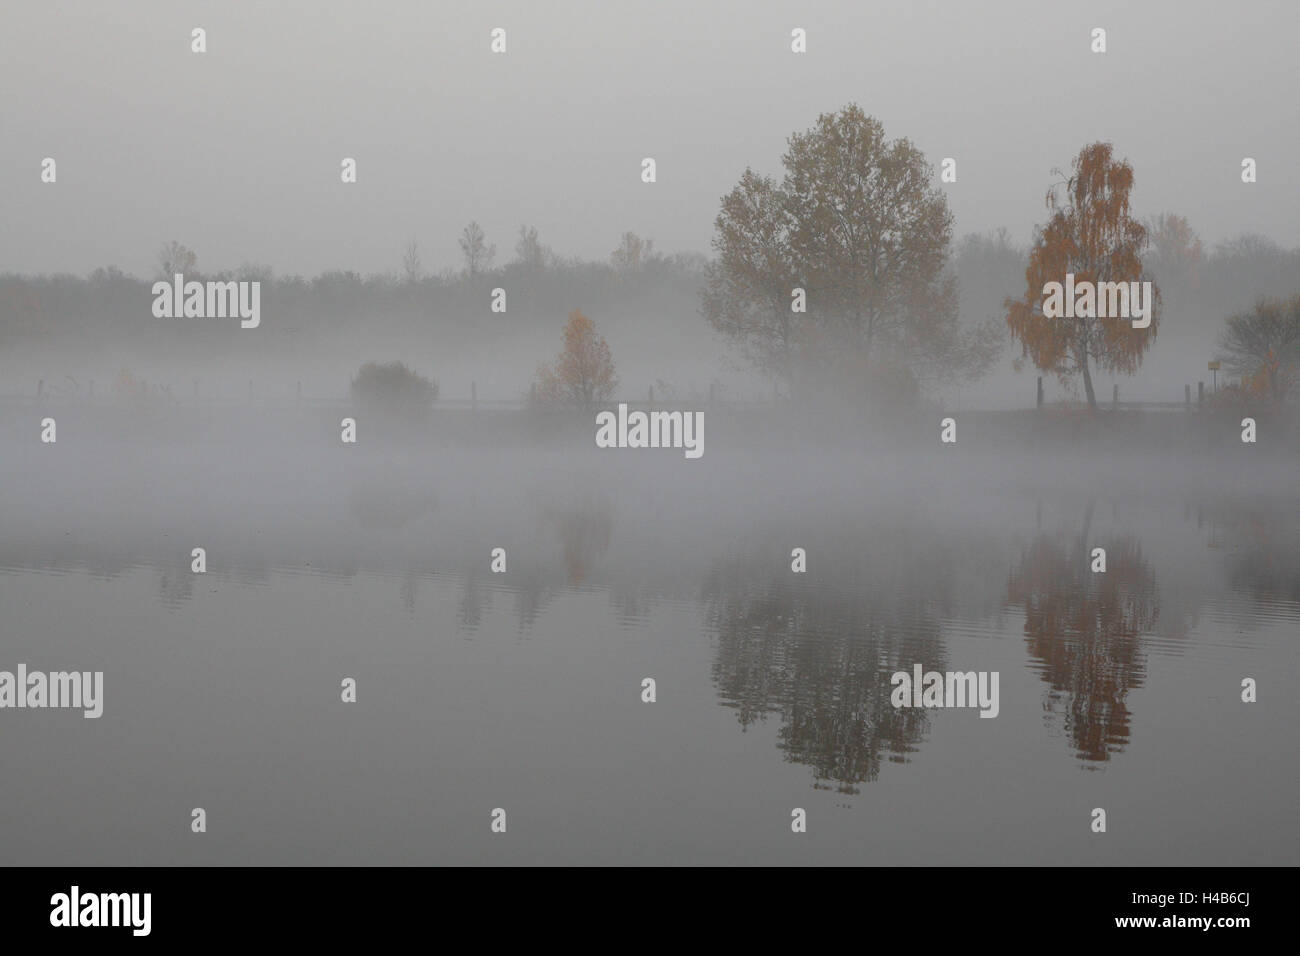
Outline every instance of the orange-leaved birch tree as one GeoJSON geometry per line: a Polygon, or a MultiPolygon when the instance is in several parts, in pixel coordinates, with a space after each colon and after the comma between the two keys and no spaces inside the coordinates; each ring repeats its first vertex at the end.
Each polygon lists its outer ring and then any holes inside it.
{"type": "Polygon", "coordinates": [[[1073,273],[1076,287],[1081,283],[1131,282],[1144,280],[1142,254],[1148,242],[1147,229],[1130,214],[1130,195],[1134,180],[1133,169],[1126,160],[1115,161],[1110,143],[1097,142],[1084,147],[1073,160],[1071,176],[1047,190],[1046,205],[1051,212],[1048,222],[1037,230],[1026,271],[1027,292],[1022,300],[1006,299],[1007,321],[1011,334],[1039,370],[1056,374],[1063,383],[1081,377],[1090,409],[1097,408],[1091,370],[1131,374],[1138,368],[1157,331],[1159,319],[1159,293],[1153,282],[1150,327],[1134,329],[1131,320],[1121,316],[1048,318],[1042,314],[1041,304],[1047,282],[1064,283],[1067,273],[1073,273]]]}

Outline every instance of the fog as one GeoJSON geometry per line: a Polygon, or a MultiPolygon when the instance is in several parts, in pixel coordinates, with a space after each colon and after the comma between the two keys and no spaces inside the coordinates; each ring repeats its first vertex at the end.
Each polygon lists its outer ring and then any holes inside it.
{"type": "Polygon", "coordinates": [[[995,12],[954,2],[871,6],[852,3],[571,3],[559,11],[529,3],[388,3],[380,14],[346,2],[282,3],[252,10],[202,0],[193,4],[133,3],[129,9],[65,2],[25,4],[6,11],[0,54],[0,119],[7,145],[0,167],[7,227],[0,239],[0,263],[16,272],[87,272],[101,265],[147,274],[159,242],[175,238],[199,252],[202,266],[216,272],[253,260],[304,277],[339,268],[366,273],[396,269],[406,240],[417,239],[434,269],[457,264],[459,228],[475,218],[504,254],[522,222],[534,226],[562,254],[603,260],[625,229],[653,238],[664,252],[706,252],[717,201],[747,166],[771,172],[790,132],[808,127],[816,115],[856,100],[895,136],[910,136],[930,158],[957,157],[960,176],[950,195],[960,234],[1007,227],[1017,242],[1028,242],[1049,178],[1085,141],[1107,138],[1136,166],[1141,210],[1184,214],[1210,243],[1257,231],[1290,248],[1300,243],[1289,158],[1300,153],[1300,132],[1287,92],[1300,85],[1289,37],[1295,11],[1283,1],[1240,3],[1227,15],[1213,2],[999,4],[995,12]],[[60,161],[60,186],[46,190],[35,173],[45,155],[60,161]],[[1243,191],[1237,172],[1243,155],[1261,161],[1260,181],[1243,191]],[[339,161],[347,155],[359,159],[357,189],[340,189],[339,161]],[[636,176],[644,155],[658,159],[661,180],[648,191],[636,176]],[[1092,27],[1109,29],[1109,50],[1094,56],[1087,43],[1092,27]],[[508,53],[489,53],[489,30],[507,28],[508,53]],[[808,30],[808,54],[788,52],[793,27],[808,30]],[[208,53],[190,54],[190,29],[208,30],[208,53]]]}
{"type": "Polygon", "coordinates": [[[1293,638],[1300,618],[1300,543],[1291,459],[1238,464],[1195,449],[1100,455],[1060,437],[1011,454],[976,422],[955,448],[867,446],[710,415],[704,457],[689,462],[677,450],[596,450],[584,425],[518,428],[503,411],[472,430],[444,424],[425,443],[363,430],[355,448],[339,444],[332,414],[248,409],[151,418],[146,429],[59,409],[59,443],[41,449],[5,430],[6,477],[0,497],[0,589],[10,659],[105,671],[105,717],[27,714],[3,740],[10,806],[26,826],[6,839],[11,861],[71,863],[770,862],[938,862],[1285,863],[1297,780],[1288,730],[1300,714],[1285,692],[1257,710],[1236,702],[1243,672],[1282,686],[1300,677],[1293,638]],[[1000,670],[1000,716],[891,709],[887,674],[918,661],[931,668],[1000,670]],[[1142,822],[1124,841],[1092,842],[1079,816],[1100,803],[1142,822]],[[807,806],[820,825],[807,846],[778,839],[790,806],[807,806]],[[194,843],[184,821],[200,805],[228,837],[194,843]],[[512,842],[493,844],[485,815],[495,805],[509,808],[512,842]],[[99,782],[93,789],[61,786],[72,765],[99,782]],[[1088,574],[1090,547],[1108,549],[1107,574],[1088,574]],[[357,680],[358,704],[338,703],[342,676],[357,680]],[[644,677],[658,681],[658,703],[637,698],[644,677]],[[791,574],[792,548],[806,549],[807,574],[791,574]],[[206,574],[191,573],[192,548],[206,548],[206,574]],[[75,843],[63,838],[69,818],[85,826],[75,843]],[[489,568],[496,547],[507,552],[503,574],[489,568]],[[1251,813],[1222,816],[1225,800],[1251,813]],[[1217,826],[1184,840],[1212,815],[1217,826]]]}
{"type": "MultiPolygon", "coordinates": [[[[1300,294],[1300,192],[1288,178],[1300,128],[1279,100],[1298,87],[1294,6],[1253,2],[1226,14],[1208,4],[811,4],[312,4],[49,4],[6,10],[0,39],[0,543],[0,664],[105,672],[105,717],[6,711],[0,765],[25,768],[7,784],[6,858],[22,863],[1294,863],[1300,607],[1300,414],[1223,355],[1226,319],[1300,294]],[[748,168],[779,181],[789,138],[853,103],[921,151],[930,181],[955,156],[935,269],[896,295],[915,326],[960,343],[935,357],[925,334],[901,334],[873,353],[826,303],[842,287],[818,273],[798,349],[775,349],[748,325],[764,309],[709,297],[739,273],[718,242],[725,200],[748,168]],[[1107,140],[1134,171],[1132,217],[1151,229],[1140,272],[1160,286],[1159,324],[1131,374],[1093,368],[1094,408],[1076,377],[1039,368],[1008,325],[1008,300],[1023,300],[1046,193],[1084,146],[1107,140]],[[891,703],[891,675],[913,668],[1001,673],[998,719],[891,703]],[[156,288],[179,264],[191,281],[260,282],[260,318],[159,316],[156,288]],[[616,409],[701,416],[701,457],[677,447],[603,447],[597,416],[616,409]],[[1124,822],[1122,839],[1090,840],[1087,812],[1102,804],[1124,822]],[[457,242],[475,221],[496,252],[473,264],[457,242]],[[792,806],[818,820],[803,843],[786,840],[792,806]],[[509,807],[511,840],[492,842],[488,812],[509,807]],[[1157,233],[1165,215],[1186,217],[1189,242],[1157,233]],[[201,805],[214,832],[192,840],[187,815],[201,805]],[[1267,684],[1257,704],[1242,700],[1243,677],[1267,684]],[[1107,53],[1089,52],[1089,30],[1108,29],[1107,53]],[[808,30],[808,53],[790,53],[792,28],[808,30]],[[508,30],[508,53],[488,50],[496,26],[508,30]],[[207,53],[189,51],[194,26],[207,29],[207,53]],[[1258,181],[1242,182],[1242,157],[1258,160],[1258,181]],[[57,182],[41,182],[43,158],[57,158],[57,182]],[[340,181],[343,158],[357,159],[357,182],[340,181]],[[66,787],[70,765],[96,786],[66,787]]],[[[1285,353],[1276,380],[1293,384],[1298,353],[1285,353]]]]}
{"type": "MultiPolygon", "coordinates": [[[[9,10],[0,46],[0,124],[9,147],[0,161],[0,267],[6,280],[117,269],[146,283],[156,277],[158,246],[175,239],[196,252],[199,273],[273,275],[335,289],[307,298],[269,289],[266,326],[255,334],[159,328],[144,288],[95,285],[65,300],[56,290],[6,286],[0,369],[7,394],[27,394],[37,383],[104,382],[121,371],[192,394],[195,378],[213,394],[288,394],[300,380],[308,396],[341,397],[360,361],[407,356],[451,398],[517,399],[556,350],[568,311],[582,307],[611,345],[626,397],[641,397],[660,379],[679,395],[704,394],[714,382],[739,398],[769,394],[770,386],[714,337],[699,316],[698,271],[710,249],[719,199],[747,168],[775,175],[788,136],[853,101],[882,121],[888,136],[910,138],[933,164],[954,156],[959,178],[943,188],[954,217],[952,254],[966,323],[1003,314],[1002,299],[1024,295],[1023,254],[1045,216],[1041,197],[1083,142],[1105,138],[1135,167],[1134,215],[1187,217],[1210,261],[1174,304],[1139,376],[1099,377],[1099,392],[1137,401],[1176,401],[1204,375],[1222,319],[1261,297],[1294,294],[1300,199],[1285,170],[1300,146],[1276,94],[1300,81],[1286,36],[1294,15],[1285,3],[1245,3],[1224,19],[1211,4],[1001,4],[995,14],[960,4],[915,4],[880,10],[849,4],[570,5],[562,15],[527,4],[391,4],[381,17],[346,4],[281,4],[251,12],[216,3],[132,5],[131,11],[52,2],[9,10]],[[626,231],[653,241],[655,252],[677,263],[631,293],[580,264],[605,264],[626,231]],[[463,268],[457,238],[475,220],[497,252],[490,280],[454,288],[428,285],[463,268]],[[546,251],[571,267],[542,280],[508,272],[521,225],[535,228],[546,251]],[[425,286],[402,297],[376,287],[380,276],[399,280],[407,245],[416,242],[425,286]],[[502,284],[511,296],[507,315],[487,312],[487,292],[502,284]],[[1243,185],[1238,164],[1247,155],[1260,162],[1258,182],[1243,185]],[[638,177],[642,157],[655,157],[660,177],[650,186],[638,177]],[[808,30],[808,53],[790,54],[790,29],[808,30]],[[1106,54],[1089,51],[1092,27],[1109,29],[1106,54]],[[489,30],[507,29],[507,53],[490,53],[489,30]],[[58,160],[57,185],[40,180],[42,158],[58,160]],[[190,52],[190,29],[207,30],[207,53],[190,52]],[[357,182],[340,183],[342,158],[358,160],[357,182]],[[972,237],[999,249],[960,254],[972,237]],[[355,288],[339,289],[341,273],[356,275],[355,288]],[[57,329],[76,339],[48,344],[57,329]]],[[[1011,342],[985,376],[941,396],[956,407],[1018,409],[1035,398],[1034,374],[1014,372],[1011,342]]],[[[1047,398],[1077,397],[1048,375],[1047,398]]]]}

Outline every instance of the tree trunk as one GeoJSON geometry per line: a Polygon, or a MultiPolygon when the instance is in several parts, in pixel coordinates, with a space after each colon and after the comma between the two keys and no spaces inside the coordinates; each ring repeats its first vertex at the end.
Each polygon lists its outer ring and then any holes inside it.
{"type": "Polygon", "coordinates": [[[1090,411],[1096,412],[1097,407],[1096,398],[1088,363],[1086,357],[1082,364],[1082,372],[1086,395],[1090,411]]]}

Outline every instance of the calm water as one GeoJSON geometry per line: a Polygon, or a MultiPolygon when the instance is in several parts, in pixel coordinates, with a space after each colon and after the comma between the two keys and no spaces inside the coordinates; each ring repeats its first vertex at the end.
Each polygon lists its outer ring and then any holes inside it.
{"type": "Polygon", "coordinates": [[[745,455],[714,449],[697,463],[664,454],[366,450],[107,444],[92,451],[61,435],[58,447],[9,451],[0,497],[0,668],[104,670],[105,715],[96,721],[70,711],[0,711],[0,856],[8,863],[923,863],[1160,864],[1297,863],[1299,779],[1294,734],[1300,712],[1300,515],[1291,475],[1194,479],[1170,461],[1079,469],[996,458],[894,460],[857,452],[745,455]],[[889,675],[918,663],[932,669],[1000,672],[1000,716],[981,720],[975,710],[894,710],[889,675]],[[190,548],[207,548],[208,574],[190,573],[190,548]],[[1107,574],[1088,571],[1090,548],[1107,548],[1107,574]],[[190,808],[207,809],[208,833],[190,833],[190,808]],[[1259,703],[1240,702],[1242,678],[1259,680],[1259,703]],[[791,808],[808,810],[808,833],[790,833],[791,808]],[[791,548],[807,549],[808,573],[791,574],[791,548]],[[1091,834],[1089,812],[1107,809],[1108,833],[1091,834]],[[489,832],[494,807],[507,809],[508,833],[489,832]],[[488,570],[493,547],[507,549],[506,574],[488,570]],[[340,702],[342,678],[357,679],[358,702],[340,702]],[[641,702],[644,677],[657,681],[657,702],[641,702]]]}

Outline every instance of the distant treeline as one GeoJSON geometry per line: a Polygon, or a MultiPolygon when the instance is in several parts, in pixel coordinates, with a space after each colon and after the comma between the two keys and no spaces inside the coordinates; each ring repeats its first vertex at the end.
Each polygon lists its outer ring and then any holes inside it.
{"type": "MultiPolygon", "coordinates": [[[[186,279],[261,280],[263,327],[242,332],[236,319],[157,319],[151,314],[152,284],[162,276],[136,277],[109,265],[86,276],[0,274],[0,349],[43,343],[90,350],[103,343],[164,349],[171,354],[229,355],[278,353],[302,344],[328,341],[337,332],[386,331],[399,338],[411,334],[448,348],[492,341],[526,329],[554,339],[574,307],[593,317],[605,334],[633,327],[637,339],[674,337],[686,344],[712,340],[699,300],[709,259],[701,254],[662,255],[649,251],[632,263],[567,260],[548,254],[543,262],[513,261],[495,268],[430,275],[330,271],[310,278],[275,275],[270,267],[255,265],[218,273],[189,269],[186,279]],[[506,312],[491,312],[492,291],[498,287],[507,292],[506,312]]],[[[1260,297],[1280,298],[1300,292],[1300,250],[1287,250],[1262,235],[1241,235],[1188,257],[1185,241],[1175,255],[1164,256],[1157,240],[1143,259],[1160,286],[1166,320],[1161,339],[1216,336],[1228,315],[1247,309],[1260,297]]],[[[957,281],[962,321],[971,322],[1004,315],[1004,299],[1023,294],[1026,250],[1000,231],[983,235],[969,234],[954,242],[948,267],[957,281]]]]}
{"type": "Polygon", "coordinates": [[[260,280],[263,322],[259,331],[240,333],[238,321],[219,319],[156,319],[152,313],[152,284],[163,275],[140,278],[108,266],[83,277],[64,274],[33,276],[0,274],[0,346],[11,347],[41,341],[73,339],[89,345],[97,342],[167,344],[184,351],[191,345],[204,349],[264,350],[286,340],[311,341],[330,338],[335,332],[382,328],[396,333],[413,332],[449,346],[546,322],[549,332],[556,334],[576,304],[599,316],[650,315],[680,331],[702,333],[697,291],[705,261],[701,255],[651,256],[632,268],[619,269],[602,262],[553,261],[543,265],[512,263],[472,275],[468,273],[420,276],[329,271],[313,277],[277,276],[266,266],[247,266],[230,272],[210,273],[197,268],[184,271],[186,280],[260,280]],[[493,289],[505,289],[506,310],[497,314],[491,310],[493,289]]]}

